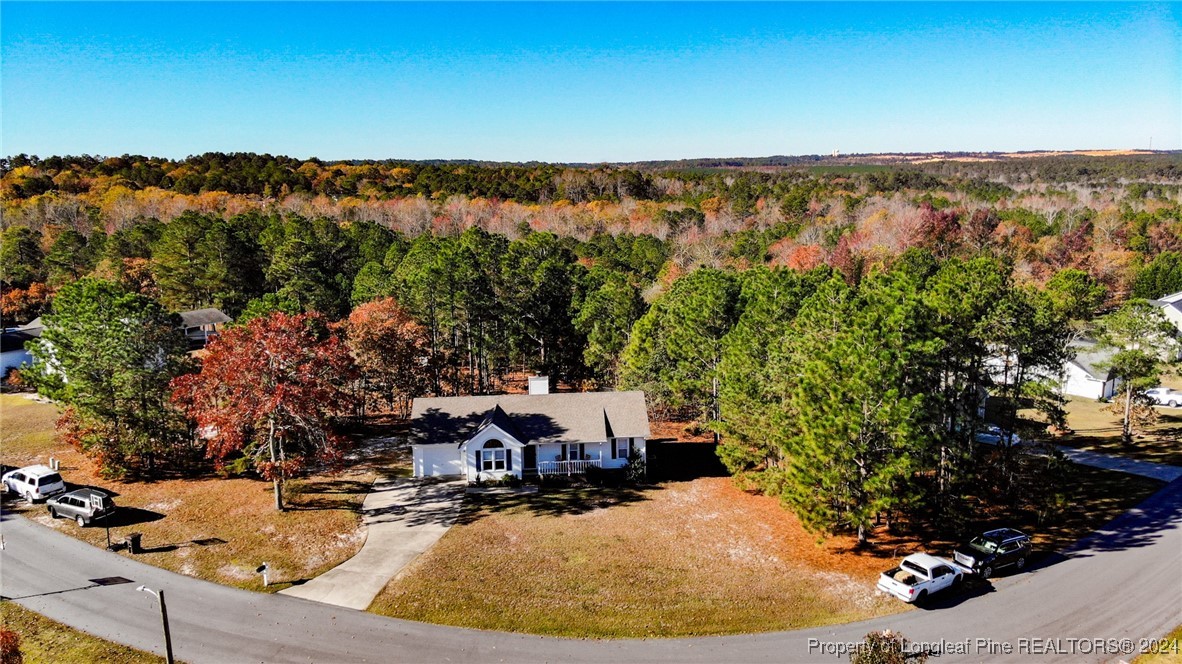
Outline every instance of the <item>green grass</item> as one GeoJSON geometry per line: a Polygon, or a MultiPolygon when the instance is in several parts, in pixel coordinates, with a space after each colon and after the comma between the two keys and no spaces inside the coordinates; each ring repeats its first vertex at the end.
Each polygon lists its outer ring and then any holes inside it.
{"type": "Polygon", "coordinates": [[[0,602],[0,620],[4,628],[14,632],[20,637],[20,648],[25,664],[33,664],[45,662],[84,662],[96,664],[156,664],[162,659],[152,654],[110,642],[71,628],[8,601],[0,602]]]}

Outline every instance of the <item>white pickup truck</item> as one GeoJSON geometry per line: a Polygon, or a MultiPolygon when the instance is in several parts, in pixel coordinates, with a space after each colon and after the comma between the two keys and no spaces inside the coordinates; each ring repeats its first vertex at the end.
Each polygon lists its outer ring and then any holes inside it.
{"type": "Polygon", "coordinates": [[[963,574],[962,569],[952,561],[927,554],[917,553],[905,557],[900,565],[881,574],[876,589],[894,596],[906,602],[911,603],[921,600],[934,593],[959,583],[963,574]]]}

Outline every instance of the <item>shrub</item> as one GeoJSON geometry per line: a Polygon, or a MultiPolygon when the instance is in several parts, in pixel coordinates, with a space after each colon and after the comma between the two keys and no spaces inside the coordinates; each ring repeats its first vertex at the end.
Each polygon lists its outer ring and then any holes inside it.
{"type": "Polygon", "coordinates": [[[632,483],[640,483],[646,480],[647,474],[647,468],[646,463],[642,455],[636,450],[632,450],[628,457],[625,469],[625,478],[632,483]]]}
{"type": "Polygon", "coordinates": [[[20,637],[16,632],[6,629],[0,629],[0,662],[7,664],[22,664],[23,660],[23,656],[20,650],[20,637]]]}
{"type": "Polygon", "coordinates": [[[921,663],[927,660],[927,653],[908,653],[908,641],[899,633],[886,630],[881,632],[871,632],[867,634],[863,642],[850,656],[851,664],[905,664],[909,661],[921,663]]]}

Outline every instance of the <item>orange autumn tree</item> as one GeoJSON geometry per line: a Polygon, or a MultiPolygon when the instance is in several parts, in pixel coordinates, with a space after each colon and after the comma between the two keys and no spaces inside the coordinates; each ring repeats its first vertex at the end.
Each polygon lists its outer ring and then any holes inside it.
{"type": "Polygon", "coordinates": [[[398,405],[403,417],[407,414],[411,399],[425,392],[429,385],[430,340],[425,327],[417,322],[394,298],[387,297],[365,303],[354,309],[347,320],[347,337],[349,347],[364,378],[367,392],[382,394],[390,406],[398,405]]]}
{"type": "Polygon", "coordinates": [[[44,283],[36,282],[29,285],[27,289],[15,288],[6,289],[0,296],[0,315],[4,320],[6,326],[15,323],[26,323],[40,315],[46,310],[50,297],[49,291],[44,283]]]}
{"type": "Polygon", "coordinates": [[[350,397],[344,389],[357,370],[347,348],[339,337],[329,332],[324,317],[316,313],[293,315],[278,312],[251,320],[248,325],[228,329],[209,344],[200,372],[179,377],[173,381],[173,399],[194,421],[206,441],[207,453],[221,468],[227,460],[239,456],[249,460],[264,478],[273,481],[276,509],[283,511],[283,481],[304,469],[314,460],[333,466],[341,463],[348,440],[334,431],[333,420],[350,408],[350,397]]]}

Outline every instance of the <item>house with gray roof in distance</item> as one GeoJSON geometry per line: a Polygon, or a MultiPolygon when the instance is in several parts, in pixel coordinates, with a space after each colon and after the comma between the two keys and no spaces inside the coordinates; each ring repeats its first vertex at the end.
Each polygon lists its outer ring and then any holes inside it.
{"type": "Polygon", "coordinates": [[[16,369],[32,363],[32,356],[26,348],[27,342],[40,337],[44,329],[40,317],[24,325],[4,330],[0,339],[0,377],[5,376],[12,369],[16,369]]]}
{"type": "Polygon", "coordinates": [[[197,310],[185,311],[178,313],[182,321],[182,329],[191,347],[200,348],[205,346],[212,337],[216,336],[222,327],[231,322],[231,318],[217,308],[206,308],[197,310]]]}
{"type": "Polygon", "coordinates": [[[410,413],[414,477],[462,477],[471,482],[494,480],[510,475],[520,478],[533,475],[580,474],[591,468],[623,468],[633,454],[647,460],[646,442],[651,435],[643,391],[607,392],[549,393],[547,376],[530,377],[530,394],[424,398],[415,399],[410,413]]]}
{"type": "Polygon", "coordinates": [[[1115,350],[1102,348],[1094,341],[1087,339],[1079,339],[1071,343],[1070,347],[1075,355],[1065,363],[1060,378],[1060,391],[1064,394],[1094,399],[1109,398],[1113,395],[1120,381],[1113,375],[1109,366],[1115,350]]]}

